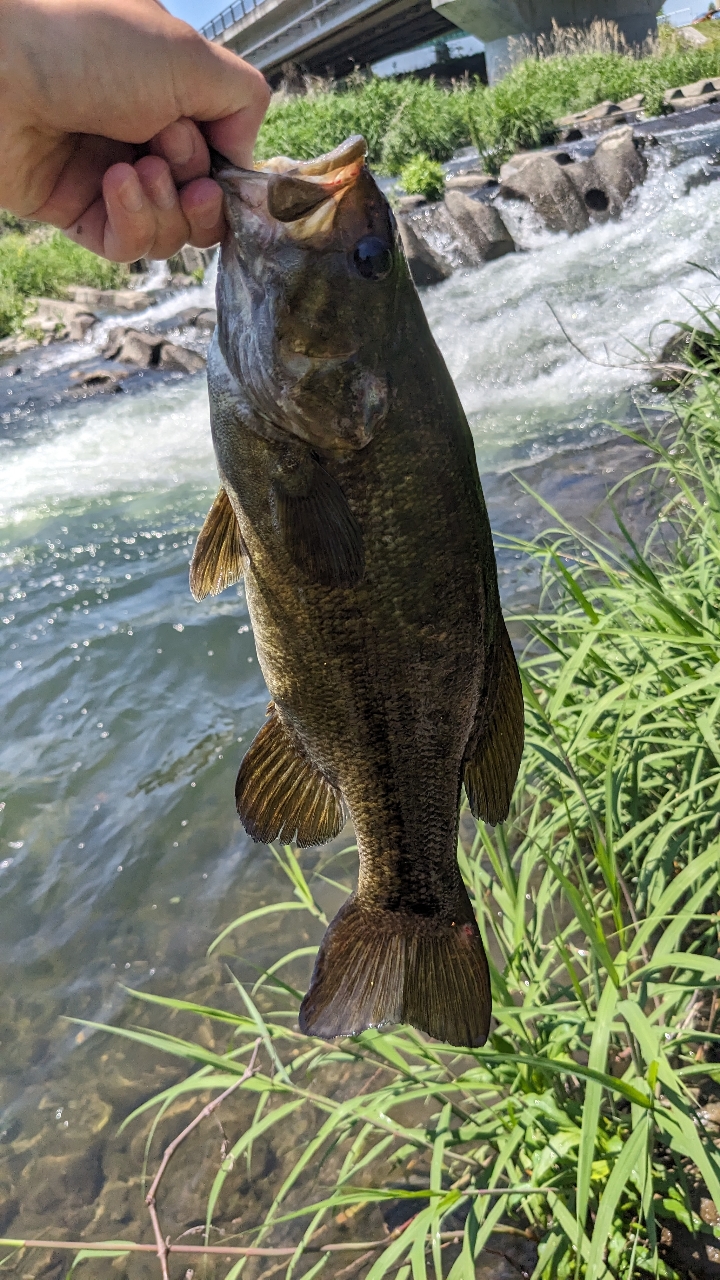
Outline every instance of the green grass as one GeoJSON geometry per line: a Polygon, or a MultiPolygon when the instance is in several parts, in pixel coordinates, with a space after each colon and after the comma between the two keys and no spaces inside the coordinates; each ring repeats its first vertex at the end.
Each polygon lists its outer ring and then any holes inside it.
{"type": "Polygon", "coordinates": [[[53,231],[50,235],[42,239],[11,232],[0,237],[0,337],[10,334],[19,324],[26,312],[26,299],[31,296],[62,297],[67,287],[74,285],[87,285],[102,288],[116,287],[127,279],[127,268],[123,265],[109,262],[91,253],[67,238],[59,231],[53,231]]]}
{"type": "Polygon", "coordinates": [[[432,201],[437,201],[443,198],[445,183],[445,174],[439,162],[431,160],[421,152],[401,168],[400,177],[401,186],[408,195],[419,194],[432,201]]]}
{"type": "MultiPolygon", "coordinates": [[[[459,1052],[404,1028],[327,1045],[293,1031],[300,994],[290,980],[314,946],[278,958],[253,986],[232,976],[220,1009],[138,993],[167,1012],[212,1019],[220,1048],[212,1053],[197,1039],[146,1029],[108,1029],[188,1062],[195,1074],[139,1108],[126,1124],[163,1112],[178,1094],[216,1092],[240,1075],[255,1039],[262,1038],[261,1069],[243,1088],[256,1113],[220,1165],[204,1211],[208,1236],[223,1194],[238,1211],[236,1184],[263,1167],[262,1148],[276,1141],[287,1156],[262,1175],[273,1199],[263,1218],[222,1243],[297,1242],[297,1255],[284,1275],[314,1276],[326,1264],[302,1249],[325,1223],[324,1242],[333,1237],[333,1218],[405,1198],[418,1203],[404,1230],[366,1264],[365,1278],[473,1280],[477,1257],[496,1226],[530,1231],[540,1250],[533,1280],[629,1280],[647,1275],[683,1280],[660,1256],[661,1227],[697,1234],[700,1251],[715,1238],[696,1213],[701,1192],[720,1204],[720,1154],[699,1113],[698,1094],[720,1084],[714,1017],[720,958],[720,371],[706,368],[694,399],[676,394],[677,421],[650,442],[659,512],[641,548],[621,529],[615,549],[583,536],[550,512],[551,528],[538,542],[509,544],[539,564],[543,596],[536,612],[519,620],[530,637],[522,663],[527,715],[527,744],[510,819],[494,831],[464,815],[459,860],[490,955],[496,1029],[484,1049],[459,1052]],[[311,1119],[294,1145],[290,1136],[301,1115],[311,1119]],[[463,1233],[458,1243],[441,1235],[452,1225],[463,1233]]],[[[316,854],[285,847],[272,851],[288,877],[289,898],[230,923],[210,949],[236,967],[232,939],[240,929],[247,947],[268,913],[286,912],[294,932],[305,912],[311,938],[327,920],[314,895],[329,875],[316,854]]],[[[242,1263],[227,1268],[227,1280],[240,1275],[242,1263]]]]}
{"type": "Polygon", "coordinates": [[[527,58],[497,85],[487,89],[475,81],[445,89],[430,81],[379,79],[333,86],[298,97],[279,97],[272,103],[260,133],[257,154],[261,160],[280,153],[305,160],[333,148],[354,132],[363,134],[368,141],[370,163],[384,174],[395,174],[420,151],[438,162],[447,161],[458,147],[474,142],[492,172],[514,151],[549,143],[555,136],[554,119],[608,99],[619,101],[640,92],[645,93],[647,114],[659,113],[665,89],[720,74],[720,47],[716,43],[689,51],[666,37],[652,55],[640,58],[619,52],[586,51],[573,54],[558,53],[548,58],[527,58]]]}

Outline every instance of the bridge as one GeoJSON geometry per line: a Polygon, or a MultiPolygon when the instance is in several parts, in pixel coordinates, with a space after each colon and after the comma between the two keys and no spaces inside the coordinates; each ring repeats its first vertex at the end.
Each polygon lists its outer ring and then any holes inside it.
{"type": "Polygon", "coordinates": [[[224,44],[262,70],[271,83],[279,81],[284,64],[297,63],[310,74],[344,76],[359,66],[391,58],[428,41],[451,38],[460,29],[484,41],[488,75],[492,83],[506,73],[522,46],[517,37],[535,38],[549,33],[554,22],[561,26],[583,27],[597,18],[616,23],[630,45],[638,45],[655,32],[658,0],[236,0],[201,29],[206,37],[224,44]]]}
{"type": "Polygon", "coordinates": [[[228,47],[260,69],[271,82],[278,81],[285,63],[299,63],[309,74],[347,76],[356,65],[363,66],[402,53],[427,41],[457,36],[458,27],[431,5],[431,0],[271,0],[234,0],[231,4],[201,29],[204,36],[228,47]]]}

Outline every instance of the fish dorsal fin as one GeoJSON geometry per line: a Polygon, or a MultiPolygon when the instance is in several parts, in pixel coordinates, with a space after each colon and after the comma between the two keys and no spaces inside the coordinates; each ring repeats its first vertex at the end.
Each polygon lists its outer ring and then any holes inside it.
{"type": "Polygon", "coordinates": [[[341,793],[308,758],[301,747],[293,740],[271,702],[268,712],[268,719],[256,736],[242,762],[236,784],[237,811],[248,834],[256,841],[264,843],[277,839],[304,847],[325,843],[339,833],[346,819],[341,793]]]}
{"type": "Polygon", "coordinates": [[[474,816],[494,825],[507,817],[524,745],[524,712],[521,682],[511,642],[505,624],[501,618],[500,631],[494,646],[495,652],[485,691],[480,703],[481,711],[474,730],[475,744],[465,765],[464,781],[470,807],[474,816]]]}
{"type": "Polygon", "coordinates": [[[303,493],[291,492],[279,481],[273,488],[276,517],[287,552],[297,567],[312,581],[331,588],[352,587],[360,581],[364,572],[364,551],[363,534],[340,485],[317,461],[313,466],[309,482],[303,493]]]}
{"type": "Polygon", "coordinates": [[[225,489],[221,488],[206,518],[197,540],[190,567],[190,588],[195,601],[200,601],[209,594],[218,595],[227,587],[238,582],[243,576],[242,556],[243,546],[237,519],[225,489]]]}

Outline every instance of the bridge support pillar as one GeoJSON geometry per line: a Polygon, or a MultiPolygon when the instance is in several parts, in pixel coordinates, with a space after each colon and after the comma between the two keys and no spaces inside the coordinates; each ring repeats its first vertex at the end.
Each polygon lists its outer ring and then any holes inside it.
{"type": "Polygon", "coordinates": [[[554,22],[561,27],[587,27],[597,18],[615,23],[630,45],[638,45],[657,32],[657,3],[653,0],[432,0],[433,7],[457,26],[485,43],[488,77],[491,84],[501,78],[522,54],[522,36],[531,39],[550,34],[554,22]]]}

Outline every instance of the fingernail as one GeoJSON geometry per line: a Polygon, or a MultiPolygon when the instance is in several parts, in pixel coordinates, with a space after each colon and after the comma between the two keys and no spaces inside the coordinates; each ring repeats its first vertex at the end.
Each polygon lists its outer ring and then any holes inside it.
{"type": "Polygon", "coordinates": [[[119,188],[117,193],[119,201],[127,213],[134,214],[140,212],[143,207],[143,193],[137,176],[133,172],[119,188]]]}
{"type": "Polygon", "coordinates": [[[168,210],[174,208],[178,201],[177,192],[176,188],[167,169],[154,183],[151,190],[151,198],[154,204],[159,208],[163,210],[168,210]]]}
{"type": "Polygon", "coordinates": [[[162,150],[166,158],[171,164],[180,165],[188,163],[192,157],[195,149],[195,140],[192,128],[182,121],[176,121],[165,129],[162,136],[162,150]]]}

